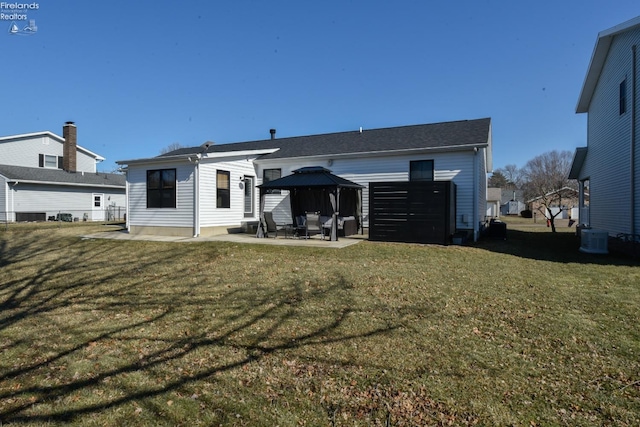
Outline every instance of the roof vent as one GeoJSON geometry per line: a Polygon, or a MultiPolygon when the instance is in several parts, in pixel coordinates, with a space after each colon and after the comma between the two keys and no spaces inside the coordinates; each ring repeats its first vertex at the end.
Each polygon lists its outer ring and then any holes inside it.
{"type": "Polygon", "coordinates": [[[269,130],[271,137],[271,139],[275,139],[276,131],[277,130],[273,128],[269,130]]]}

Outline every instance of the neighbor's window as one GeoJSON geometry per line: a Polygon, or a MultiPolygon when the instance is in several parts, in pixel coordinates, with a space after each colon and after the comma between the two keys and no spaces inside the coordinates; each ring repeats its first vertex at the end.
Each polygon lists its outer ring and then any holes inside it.
{"type": "Polygon", "coordinates": [[[58,156],[54,155],[39,154],[39,165],[40,167],[51,168],[61,168],[61,161],[62,157],[59,158],[58,156]]]}
{"type": "Polygon", "coordinates": [[[230,172],[218,170],[217,173],[217,199],[216,204],[217,208],[230,208],[230,172]]]}
{"type": "Polygon", "coordinates": [[[410,161],[410,181],[434,181],[434,160],[420,160],[418,161],[410,161]]]}
{"type": "Polygon", "coordinates": [[[176,208],[176,169],[159,169],[157,170],[147,170],[147,208],[176,208]]]}
{"type": "MultiPolygon", "coordinates": [[[[281,169],[277,168],[279,169],[264,169],[263,174],[263,184],[265,184],[271,181],[281,178],[281,169]]],[[[272,189],[274,190],[268,190],[269,195],[270,194],[280,194],[282,190],[276,189],[272,189]]]]}
{"type": "Polygon", "coordinates": [[[625,113],[626,111],[626,100],[627,96],[626,79],[620,83],[619,90],[619,114],[621,115],[625,113]]]}

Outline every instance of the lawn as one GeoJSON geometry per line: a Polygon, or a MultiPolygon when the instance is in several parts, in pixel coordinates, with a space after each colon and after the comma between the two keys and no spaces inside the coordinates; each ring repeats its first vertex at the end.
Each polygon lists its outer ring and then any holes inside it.
{"type": "Polygon", "coordinates": [[[105,226],[15,227],[0,231],[0,420],[3,425],[91,425],[276,426],[557,425],[640,426],[640,269],[636,261],[623,257],[579,254],[573,230],[562,226],[556,234],[529,220],[510,221],[507,241],[484,241],[467,247],[364,242],[342,249],[327,249],[236,244],[223,242],[177,243],[83,239],[78,235],[105,230],[105,226]]]}

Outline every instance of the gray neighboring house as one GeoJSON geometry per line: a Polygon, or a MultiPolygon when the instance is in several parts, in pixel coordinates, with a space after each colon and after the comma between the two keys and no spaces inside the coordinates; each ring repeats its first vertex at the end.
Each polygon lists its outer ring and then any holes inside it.
{"type": "Polygon", "coordinates": [[[97,172],[96,164],[105,158],[77,145],[77,129],[74,123],[68,121],[63,128],[63,138],[48,131],[34,133],[0,137],[0,221],[37,221],[46,220],[60,213],[70,214],[71,218],[99,221],[123,218],[126,211],[126,182],[125,175],[97,172]]]}
{"type": "Polygon", "coordinates": [[[607,231],[610,236],[622,234],[638,236],[640,232],[640,128],[640,99],[636,89],[640,78],[640,53],[637,48],[640,44],[640,16],[599,33],[576,108],[576,113],[587,113],[587,147],[580,147],[576,149],[569,177],[579,181],[579,223],[595,229],[607,231]]]}
{"type": "Polygon", "coordinates": [[[261,211],[271,211],[277,223],[291,223],[290,203],[287,191],[267,193],[261,206],[258,185],[289,175],[295,170],[306,167],[324,167],[334,174],[364,187],[362,195],[363,227],[369,227],[369,183],[377,182],[440,181],[451,181],[456,185],[455,208],[455,229],[467,231],[472,239],[477,239],[485,221],[487,188],[487,174],[492,168],[491,118],[374,129],[362,129],[346,132],[283,138],[276,138],[275,129],[271,129],[271,139],[224,144],[205,143],[201,146],[180,149],[155,157],[116,161],[127,169],[127,228],[133,234],[149,234],[191,236],[219,234],[237,230],[245,223],[258,221],[261,211]]]}
{"type": "Polygon", "coordinates": [[[487,217],[498,217],[501,215],[518,215],[527,208],[523,200],[523,192],[520,190],[511,190],[494,187],[488,188],[487,205],[487,217]]]}

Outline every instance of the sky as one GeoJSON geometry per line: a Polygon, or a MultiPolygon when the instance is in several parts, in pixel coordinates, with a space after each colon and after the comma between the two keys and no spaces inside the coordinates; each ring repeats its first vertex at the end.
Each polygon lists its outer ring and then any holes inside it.
{"type": "Polygon", "coordinates": [[[152,157],[171,145],[196,146],[210,140],[218,144],[268,139],[271,127],[277,129],[277,138],[482,118],[492,118],[493,169],[512,164],[522,168],[531,158],[552,150],[570,150],[586,145],[586,114],[574,113],[598,33],[640,15],[638,0],[540,0],[536,2],[505,0],[446,1],[410,0],[385,1],[367,0],[294,0],[164,1],[9,0],[0,3],[0,137],[48,130],[60,136],[65,121],[76,122],[79,145],[106,158],[97,168],[105,173],[117,170],[116,161],[152,157]],[[15,22],[18,33],[9,32],[15,22]]]}

